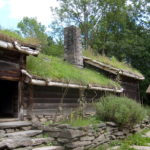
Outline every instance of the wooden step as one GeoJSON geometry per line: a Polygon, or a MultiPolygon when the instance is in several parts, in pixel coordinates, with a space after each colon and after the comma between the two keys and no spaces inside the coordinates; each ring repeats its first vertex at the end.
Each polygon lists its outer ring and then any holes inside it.
{"type": "Polygon", "coordinates": [[[32,137],[38,135],[42,133],[42,130],[28,130],[26,131],[22,131],[18,132],[10,133],[5,134],[5,137],[20,137],[18,136],[27,137],[32,137]]]}
{"type": "Polygon", "coordinates": [[[34,148],[31,150],[63,150],[65,149],[61,146],[46,146],[44,147],[34,148]]]}
{"type": "Polygon", "coordinates": [[[4,122],[0,123],[0,129],[5,129],[12,128],[16,128],[23,127],[30,126],[33,124],[31,122],[27,121],[15,121],[11,122],[4,122]]]}
{"type": "Polygon", "coordinates": [[[19,119],[17,118],[0,118],[0,123],[5,122],[10,122],[19,121],[19,119]]]}

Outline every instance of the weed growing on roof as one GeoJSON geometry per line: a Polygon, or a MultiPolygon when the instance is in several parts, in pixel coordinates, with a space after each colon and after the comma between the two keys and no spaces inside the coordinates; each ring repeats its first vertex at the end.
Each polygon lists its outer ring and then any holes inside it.
{"type": "Polygon", "coordinates": [[[134,73],[141,76],[142,75],[139,71],[135,69],[129,64],[127,64],[123,62],[118,61],[115,57],[109,58],[105,56],[100,55],[97,53],[95,53],[90,50],[85,50],[84,52],[84,56],[88,57],[101,62],[117,68],[120,69],[131,72],[132,73],[134,73]]]}
{"type": "Polygon", "coordinates": [[[19,42],[25,43],[33,45],[39,45],[40,41],[39,43],[38,39],[34,38],[29,38],[31,37],[25,38],[24,38],[19,34],[15,31],[13,31],[5,29],[6,30],[0,30],[0,38],[2,39],[3,37],[3,40],[9,40],[13,41],[17,40],[19,42]]]}
{"type": "Polygon", "coordinates": [[[112,87],[120,87],[120,85],[118,83],[111,80],[101,74],[100,73],[93,70],[87,69],[80,69],[66,62],[59,58],[53,56],[49,56],[42,54],[41,54],[37,57],[29,56],[27,60],[27,67],[28,71],[34,75],[39,76],[44,78],[48,78],[52,80],[53,81],[59,81],[69,83],[75,83],[83,85],[88,85],[90,84],[95,86],[112,87]]]}

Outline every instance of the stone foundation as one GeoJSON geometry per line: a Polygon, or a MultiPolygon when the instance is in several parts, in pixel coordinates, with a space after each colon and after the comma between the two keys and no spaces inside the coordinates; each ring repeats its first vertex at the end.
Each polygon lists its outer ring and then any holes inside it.
{"type": "Polygon", "coordinates": [[[148,120],[144,120],[141,124],[137,125],[132,128],[124,128],[122,129],[118,127],[115,123],[111,122],[101,123],[96,125],[92,125],[85,127],[71,127],[70,125],[66,124],[54,124],[47,126],[43,125],[39,122],[33,122],[34,127],[35,127],[42,130],[46,134],[50,137],[54,138],[57,144],[65,147],[65,150],[84,150],[96,147],[102,144],[111,142],[113,140],[119,139],[123,139],[128,136],[141,130],[142,129],[150,127],[150,119],[148,120]]]}

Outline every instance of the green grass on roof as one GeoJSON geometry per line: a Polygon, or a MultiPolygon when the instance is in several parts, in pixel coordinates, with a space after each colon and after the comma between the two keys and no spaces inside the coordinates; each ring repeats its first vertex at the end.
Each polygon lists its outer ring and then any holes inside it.
{"type": "Polygon", "coordinates": [[[0,38],[9,39],[12,41],[12,40],[16,40],[23,43],[34,45],[39,45],[40,41],[39,43],[38,39],[34,38],[25,38],[23,37],[15,31],[7,30],[9,29],[3,29],[5,30],[0,30],[0,38]]]}
{"type": "Polygon", "coordinates": [[[53,56],[49,56],[42,54],[41,54],[37,57],[29,56],[27,60],[27,70],[34,75],[37,76],[44,78],[49,78],[53,80],[54,81],[58,81],[81,84],[82,85],[86,85],[91,84],[96,86],[111,87],[119,87],[121,86],[117,83],[107,78],[101,74],[93,70],[87,69],[80,69],[66,62],[65,62],[61,59],[53,56]]]}
{"type": "Polygon", "coordinates": [[[115,57],[109,58],[108,57],[93,53],[91,50],[85,50],[84,52],[84,56],[91,58],[94,60],[96,60],[109,65],[113,67],[127,71],[133,73],[137,75],[142,76],[142,74],[137,70],[130,65],[123,62],[118,61],[115,57]]]}

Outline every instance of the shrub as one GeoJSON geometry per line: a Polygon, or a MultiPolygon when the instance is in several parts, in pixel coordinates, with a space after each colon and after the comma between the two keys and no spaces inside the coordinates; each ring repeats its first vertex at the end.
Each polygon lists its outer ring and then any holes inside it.
{"type": "Polygon", "coordinates": [[[145,110],[140,104],[133,100],[126,97],[119,97],[111,95],[110,96],[102,97],[99,102],[96,103],[96,108],[97,116],[100,120],[105,121],[112,121],[116,123],[121,126],[131,126],[137,123],[138,123],[143,120],[146,115],[146,111],[145,110]]]}

